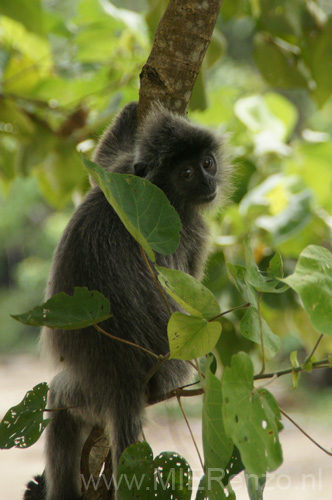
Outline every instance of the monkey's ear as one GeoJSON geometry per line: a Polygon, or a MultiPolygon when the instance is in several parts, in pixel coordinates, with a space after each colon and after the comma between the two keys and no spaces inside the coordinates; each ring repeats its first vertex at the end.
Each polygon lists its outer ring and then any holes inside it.
{"type": "Polygon", "coordinates": [[[144,177],[146,173],[146,164],[142,162],[139,162],[134,165],[134,167],[135,175],[140,177],[144,177]]]}

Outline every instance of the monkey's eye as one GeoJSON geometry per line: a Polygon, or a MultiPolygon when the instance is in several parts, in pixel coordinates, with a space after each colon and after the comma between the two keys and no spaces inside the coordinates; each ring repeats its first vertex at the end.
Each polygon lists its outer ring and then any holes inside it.
{"type": "Polygon", "coordinates": [[[211,169],[214,165],[214,161],[211,157],[207,157],[203,160],[202,165],[202,167],[207,170],[211,169]]]}
{"type": "Polygon", "coordinates": [[[190,179],[193,175],[193,169],[189,168],[184,169],[181,173],[182,177],[184,177],[186,179],[190,179]]]}

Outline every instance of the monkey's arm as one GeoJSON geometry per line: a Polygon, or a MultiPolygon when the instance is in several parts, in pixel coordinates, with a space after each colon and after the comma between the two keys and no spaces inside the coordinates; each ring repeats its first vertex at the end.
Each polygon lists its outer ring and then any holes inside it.
{"type": "Polygon", "coordinates": [[[104,134],[101,141],[94,154],[93,160],[108,171],[122,171],[127,170],[119,167],[118,162],[123,162],[125,158],[125,163],[130,163],[129,158],[133,152],[137,130],[137,109],[138,105],[136,102],[132,102],[127,105],[122,110],[111,125],[104,134]],[[118,166],[114,167],[115,163],[118,166]]]}

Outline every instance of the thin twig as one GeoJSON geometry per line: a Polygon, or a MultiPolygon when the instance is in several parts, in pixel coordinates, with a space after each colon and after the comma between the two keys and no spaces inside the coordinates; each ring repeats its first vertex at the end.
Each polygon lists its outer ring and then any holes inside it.
{"type": "Polygon", "coordinates": [[[170,392],[153,398],[148,400],[147,403],[150,406],[157,404],[161,402],[166,401],[175,397],[192,397],[202,395],[204,394],[204,389],[202,388],[191,390],[189,390],[181,388],[177,388],[170,392]]]}
{"type": "Polygon", "coordinates": [[[168,360],[170,356],[170,353],[168,353],[164,356],[160,356],[158,361],[155,366],[151,369],[147,376],[145,381],[145,385],[147,385],[147,384],[150,380],[160,368],[164,362],[168,360]]]}
{"type": "Polygon", "coordinates": [[[164,293],[152,268],[149,262],[145,252],[142,246],[140,245],[139,244],[141,254],[143,258],[143,259],[146,264],[154,282],[160,294],[170,316],[172,315],[172,312],[166,298],[164,293]]]}
{"type": "Polygon", "coordinates": [[[261,310],[261,292],[258,292],[257,303],[258,315],[259,319],[260,335],[261,342],[262,358],[262,366],[261,370],[259,374],[264,374],[265,370],[265,354],[264,337],[263,326],[261,310]]]}
{"type": "Polygon", "coordinates": [[[195,363],[199,378],[201,384],[204,389],[205,385],[204,387],[204,381],[202,372],[200,368],[199,362],[196,358],[195,360],[195,363]]]}
{"type": "Polygon", "coordinates": [[[201,466],[204,472],[204,466],[201,455],[198,448],[196,441],[191,428],[185,412],[181,401],[180,396],[177,396],[178,403],[182,413],[187,426],[190,434],[197,453],[201,466]]]}
{"type": "Polygon", "coordinates": [[[280,412],[300,431],[303,434],[314,444],[325,453],[330,456],[332,456],[332,452],[329,451],[322,446],[316,441],[307,433],[285,412],[280,408],[279,407],[280,412]]]}
{"type": "Polygon", "coordinates": [[[207,321],[209,322],[216,321],[214,320],[218,319],[218,318],[235,311],[243,308],[247,308],[251,306],[251,304],[250,303],[246,303],[246,304],[238,306],[235,307],[221,313],[217,315],[209,320],[207,321]]]}
{"type": "Polygon", "coordinates": [[[318,339],[312,351],[305,360],[304,365],[310,361],[313,356],[315,352],[318,347],[319,344],[324,336],[324,334],[321,334],[318,339]]]}
{"type": "Polygon", "coordinates": [[[95,324],[96,325],[93,325],[99,332],[111,338],[112,339],[126,344],[139,349],[159,360],[161,355],[157,355],[151,351],[139,345],[124,339],[117,337],[102,329],[99,325],[95,324]]]}
{"type": "MultiPolygon", "coordinates": [[[[254,380],[269,378],[278,377],[296,372],[302,372],[307,370],[304,370],[303,366],[298,366],[300,367],[293,368],[289,368],[275,372],[265,373],[262,374],[260,373],[254,376],[254,380]]],[[[315,362],[312,363],[312,369],[329,368],[331,368],[328,363],[329,362],[328,358],[315,362]]]]}

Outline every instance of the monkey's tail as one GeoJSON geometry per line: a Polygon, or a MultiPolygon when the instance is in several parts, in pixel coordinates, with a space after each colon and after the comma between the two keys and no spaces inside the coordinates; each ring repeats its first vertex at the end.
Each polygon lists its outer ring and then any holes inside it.
{"type": "Polygon", "coordinates": [[[24,494],[23,500],[45,500],[46,496],[45,474],[43,473],[42,475],[38,475],[34,477],[34,479],[29,482],[25,491],[24,494]]]}

